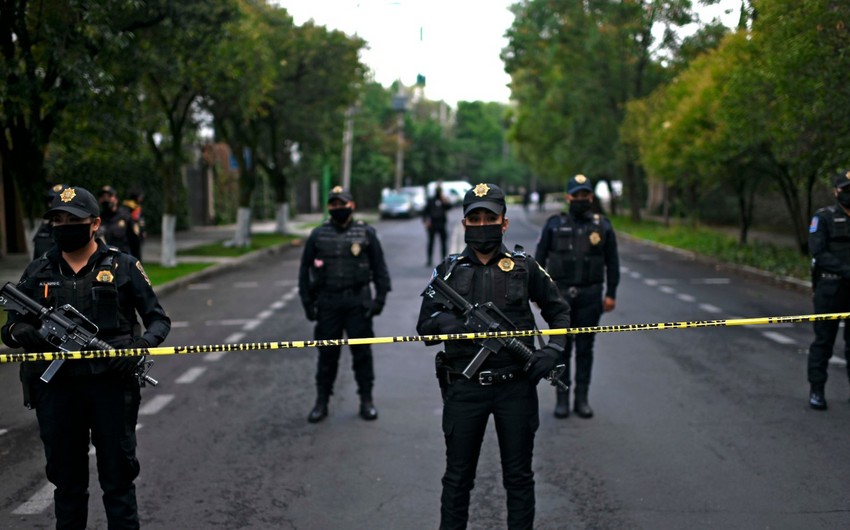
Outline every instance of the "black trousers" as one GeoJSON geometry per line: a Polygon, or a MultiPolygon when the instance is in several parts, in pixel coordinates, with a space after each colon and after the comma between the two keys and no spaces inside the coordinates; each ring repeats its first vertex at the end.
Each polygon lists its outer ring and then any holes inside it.
{"type": "Polygon", "coordinates": [[[103,502],[109,529],[138,529],[139,525],[134,480],[138,476],[140,467],[136,455],[136,438],[135,431],[140,401],[139,385],[133,377],[120,378],[107,374],[98,376],[62,378],[58,376],[48,384],[37,382],[33,390],[33,395],[40,433],[46,456],[46,472],[48,480],[56,486],[54,497],[57,529],[85,529],[87,524],[89,473],[88,456],[90,439],[96,450],[98,478],[103,494],[103,502]]]}
{"type": "MultiPolygon", "coordinates": [[[[364,338],[373,336],[372,318],[366,315],[370,300],[367,288],[365,297],[362,293],[323,293],[318,299],[318,315],[315,331],[315,339],[342,339],[344,331],[348,338],[364,338]]],[[[317,391],[320,395],[331,396],[333,389],[338,370],[341,346],[324,346],[318,348],[319,354],[316,378],[317,391]]],[[[369,345],[350,345],[352,356],[352,367],[360,396],[371,397],[374,380],[374,374],[372,353],[369,345]]]]}
{"type": "MultiPolygon", "coordinates": [[[[562,295],[570,305],[570,327],[578,327],[597,326],[600,322],[603,311],[602,283],[573,289],[558,285],[562,295]]],[[[571,357],[573,345],[575,346],[575,389],[588,389],[590,384],[594,353],[595,334],[585,333],[576,335],[568,335],[562,359],[565,365],[566,369],[561,378],[567,385],[571,385],[571,357]]]]}
{"type": "Polygon", "coordinates": [[[433,255],[433,248],[436,235],[439,235],[440,241],[441,259],[447,255],[447,234],[446,225],[443,223],[433,224],[428,229],[428,235],[427,258],[428,262],[431,263],[433,255]]]}
{"type": "MultiPolygon", "coordinates": [[[[814,342],[810,345],[808,357],[808,382],[814,386],[821,386],[826,383],[828,376],[828,363],[833,354],[834,345],[839,327],[839,321],[835,320],[815,321],[813,325],[815,337],[814,342]]],[[[850,282],[830,279],[822,279],[817,282],[814,294],[814,313],[830,313],[850,311],[850,282]]],[[[845,320],[843,337],[844,337],[845,358],[850,358],[850,327],[845,320]]],[[[848,377],[850,379],[850,364],[847,365],[848,377]]]]}
{"type": "Polygon", "coordinates": [[[473,487],[482,443],[489,416],[493,414],[500,451],[503,482],[507,495],[508,529],[533,529],[535,510],[534,475],[532,465],[534,437],[539,425],[537,388],[527,379],[523,378],[512,382],[490,386],[481,386],[473,381],[457,381],[448,386],[444,403],[442,423],[446,444],[446,470],[442,481],[443,487],[441,499],[441,530],[466,528],[471,491],[473,487]]]}

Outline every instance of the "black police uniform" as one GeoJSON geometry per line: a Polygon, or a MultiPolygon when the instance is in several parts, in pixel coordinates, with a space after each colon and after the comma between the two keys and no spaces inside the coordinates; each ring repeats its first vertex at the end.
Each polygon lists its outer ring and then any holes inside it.
{"type": "MultiPolygon", "coordinates": [[[[603,282],[605,291],[604,296],[616,299],[616,291],[620,280],[619,261],[616,238],[610,222],[602,215],[589,211],[579,216],[566,212],[550,217],[544,226],[535,254],[537,261],[544,266],[555,281],[571,308],[571,322],[574,327],[597,326],[603,312],[603,282]]],[[[585,409],[584,416],[593,415],[586,403],[591,377],[595,334],[587,333],[569,337],[564,354],[565,371],[561,379],[569,386],[571,382],[571,372],[570,367],[572,342],[575,341],[575,388],[576,410],[585,409]]]]}
{"type": "Polygon", "coordinates": [[[102,225],[98,235],[110,246],[117,248],[121,251],[131,254],[137,259],[141,259],[140,251],[141,247],[140,234],[140,230],[136,222],[132,216],[132,212],[125,205],[119,205],[116,210],[107,210],[101,212],[102,225]]]}
{"type": "MultiPolygon", "coordinates": [[[[813,302],[815,313],[850,312],[850,217],[839,203],[816,211],[812,220],[809,232],[809,248],[813,258],[812,269],[814,292],[813,302]]],[[[808,360],[808,380],[811,386],[810,407],[817,409],[826,409],[824,390],[828,375],[828,363],[833,354],[833,349],[839,327],[839,321],[835,320],[813,322],[815,338],[809,349],[808,360]]],[[[845,358],[850,358],[850,327],[844,323],[845,358]]],[[[850,378],[850,364],[848,364],[848,378],[850,378]]]]}
{"type": "MultiPolygon", "coordinates": [[[[460,373],[480,349],[473,341],[459,340],[445,343],[445,389],[442,425],[446,443],[446,470],[442,480],[441,511],[441,529],[466,528],[469,504],[482,443],[489,416],[493,414],[500,448],[503,482],[507,494],[508,528],[532,528],[535,511],[534,477],[532,462],[534,436],[539,424],[537,382],[527,378],[523,363],[506,351],[488,357],[478,372],[469,380],[460,373]]],[[[569,308],[553,281],[534,259],[520,251],[510,252],[503,246],[488,263],[481,263],[469,246],[460,254],[452,254],[436,267],[434,274],[443,277],[449,285],[472,304],[493,302],[518,329],[534,329],[536,323],[528,301],[537,302],[545,320],[553,328],[569,328],[569,308]]],[[[463,333],[462,320],[453,322],[443,306],[428,296],[425,290],[417,327],[419,334],[463,333]]],[[[561,349],[565,343],[565,336],[550,339],[550,347],[561,349]]],[[[519,339],[533,349],[533,337],[519,339]]],[[[504,206],[504,196],[499,189],[501,202],[504,206]]]]}
{"type": "MultiPolygon", "coordinates": [[[[139,382],[121,362],[129,359],[66,360],[49,384],[38,380],[50,362],[28,362],[21,365],[21,378],[29,406],[35,408],[47,460],[46,471],[48,480],[55,485],[54,500],[58,528],[86,528],[87,518],[89,472],[88,467],[89,439],[96,449],[98,474],[109,528],[139,528],[134,481],[139,472],[136,450],[135,428],[140,400],[139,382]]],[[[69,303],[99,327],[98,337],[116,348],[156,346],[162,342],[170,330],[170,320],[159,303],[147,277],[138,260],[98,242],[98,247],[85,266],[75,273],[64,260],[58,247],[54,246],[42,257],[29,263],[18,285],[19,290],[49,308],[69,303]],[[142,334],[136,314],[141,317],[145,330],[142,334]]],[[[2,331],[3,342],[12,347],[21,346],[14,334],[16,325],[24,323],[38,327],[38,322],[11,311],[2,331]]],[[[46,344],[37,351],[49,351],[53,349],[46,344]]]]}
{"type": "Polygon", "coordinates": [[[427,229],[428,236],[427,249],[427,265],[432,266],[433,249],[435,238],[438,235],[440,240],[441,259],[445,258],[447,254],[447,212],[451,206],[443,197],[435,193],[435,195],[428,198],[425,208],[423,211],[423,216],[429,223],[427,229]]]}
{"type": "MultiPolygon", "coordinates": [[[[312,231],[306,243],[301,261],[299,275],[299,294],[308,316],[316,318],[315,339],[341,339],[344,331],[349,338],[373,337],[372,317],[380,313],[391,288],[390,276],[384,258],[382,248],[373,227],[362,221],[351,219],[344,227],[330,219],[312,231]],[[375,288],[374,300],[370,286],[372,282],[375,288]]],[[[341,346],[323,346],[318,348],[319,356],[316,375],[317,405],[326,404],[333,391],[341,350],[341,346]]],[[[370,345],[351,345],[354,373],[362,403],[371,403],[374,374],[372,354],[370,345]]],[[[311,414],[311,421],[322,419],[311,414]]]]}

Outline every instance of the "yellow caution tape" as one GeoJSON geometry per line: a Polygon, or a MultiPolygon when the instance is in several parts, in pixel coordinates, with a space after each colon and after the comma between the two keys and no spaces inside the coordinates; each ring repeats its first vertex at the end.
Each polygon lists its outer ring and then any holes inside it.
{"type": "Polygon", "coordinates": [[[496,331],[492,332],[357,338],[242,343],[186,346],[166,346],[130,349],[32,353],[14,353],[0,354],[0,364],[18,362],[108,358],[113,357],[147,355],[169,355],[219,352],[292,349],[325,346],[366,345],[413,342],[544,336],[637,331],[743,326],[809,322],[850,319],[850,312],[838,313],[748,318],[647,323],[643,324],[619,324],[599,326],[534,330],[496,331]]]}

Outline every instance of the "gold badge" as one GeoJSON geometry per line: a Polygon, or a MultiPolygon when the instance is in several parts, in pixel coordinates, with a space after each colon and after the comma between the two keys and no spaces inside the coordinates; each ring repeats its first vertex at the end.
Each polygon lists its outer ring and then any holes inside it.
{"type": "Polygon", "coordinates": [[[483,197],[487,195],[490,190],[489,186],[484,183],[480,183],[475,186],[476,187],[472,190],[476,197],[483,197]]]}
{"type": "Polygon", "coordinates": [[[56,193],[58,193],[63,190],[63,185],[61,184],[57,184],[52,187],[52,191],[56,193]]]}
{"type": "Polygon", "coordinates": [[[587,178],[582,174],[577,174],[574,179],[576,183],[580,184],[584,184],[587,180],[587,178]]]}
{"type": "Polygon", "coordinates": [[[501,270],[505,272],[509,272],[513,270],[515,264],[513,260],[509,258],[504,258],[499,261],[498,266],[501,270]]]}
{"type": "Polygon", "coordinates": [[[135,265],[142,275],[145,280],[148,284],[150,286],[152,286],[151,282],[149,278],[143,268],[141,262],[137,261],[135,265]]]}
{"type": "Polygon", "coordinates": [[[119,220],[118,225],[119,228],[124,229],[126,225],[125,221],[122,219],[123,220],[119,220]]]}
{"type": "Polygon", "coordinates": [[[62,202],[69,202],[73,200],[75,198],[76,194],[75,190],[72,188],[67,188],[60,194],[60,198],[62,202]]]}
{"type": "Polygon", "coordinates": [[[112,282],[114,278],[112,273],[108,270],[103,270],[98,273],[96,277],[96,280],[100,282],[112,282]]]}
{"type": "Polygon", "coordinates": [[[601,237],[598,232],[593,232],[589,235],[589,239],[592,245],[597,245],[601,241],[601,237]]]}
{"type": "Polygon", "coordinates": [[[341,193],[344,191],[342,187],[338,185],[331,189],[331,193],[341,193]]]}
{"type": "Polygon", "coordinates": [[[361,252],[362,248],[360,244],[356,242],[351,245],[351,251],[352,255],[356,257],[357,255],[358,257],[361,252]]]}

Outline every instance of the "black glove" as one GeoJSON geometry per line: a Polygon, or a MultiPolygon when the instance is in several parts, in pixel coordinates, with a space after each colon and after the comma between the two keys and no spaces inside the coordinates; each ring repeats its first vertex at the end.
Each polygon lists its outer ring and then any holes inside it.
{"type": "Polygon", "coordinates": [[[432,323],[438,331],[438,334],[451,334],[466,333],[469,331],[465,325],[465,321],[463,317],[452,312],[446,311],[441,311],[432,315],[432,323]]]}
{"type": "Polygon", "coordinates": [[[531,359],[526,366],[525,369],[531,382],[536,384],[553,370],[560,360],[560,353],[554,348],[550,346],[546,346],[543,348],[535,351],[531,359]]]}
{"type": "Polygon", "coordinates": [[[367,310],[366,314],[367,318],[376,316],[380,315],[383,310],[385,303],[384,299],[375,299],[370,302],[370,306],[367,310]]]}
{"type": "Polygon", "coordinates": [[[12,326],[11,331],[12,338],[23,348],[29,352],[38,352],[53,351],[55,348],[48,342],[44,338],[34,326],[25,322],[17,322],[12,326]]]}
{"type": "Polygon", "coordinates": [[[312,322],[317,320],[318,313],[317,306],[314,302],[309,302],[303,304],[304,309],[307,320],[312,322]]]}
{"type": "MultiPolygon", "coordinates": [[[[110,370],[122,376],[129,376],[134,374],[142,357],[140,356],[124,356],[111,358],[108,365],[110,370]]],[[[150,346],[149,342],[143,338],[139,338],[128,347],[131,348],[149,348],[150,346]]]]}

